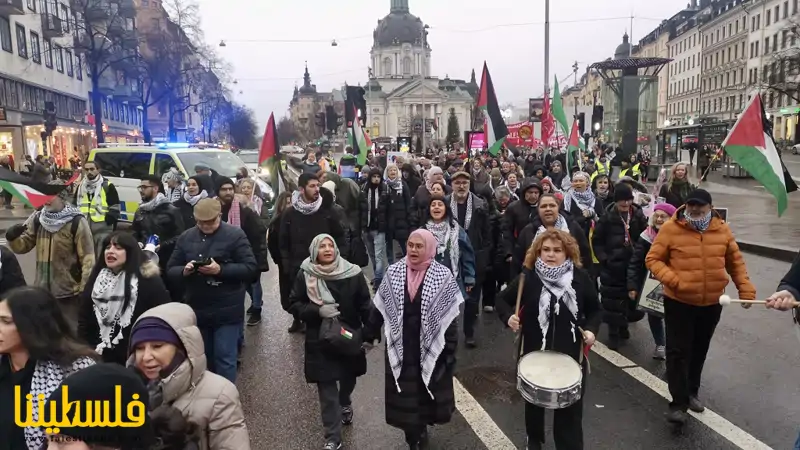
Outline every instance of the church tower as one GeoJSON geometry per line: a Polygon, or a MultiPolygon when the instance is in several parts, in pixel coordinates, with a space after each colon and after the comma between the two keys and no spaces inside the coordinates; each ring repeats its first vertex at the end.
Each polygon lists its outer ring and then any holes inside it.
{"type": "Polygon", "coordinates": [[[409,13],[408,0],[391,0],[391,6],[390,13],[409,13]]]}

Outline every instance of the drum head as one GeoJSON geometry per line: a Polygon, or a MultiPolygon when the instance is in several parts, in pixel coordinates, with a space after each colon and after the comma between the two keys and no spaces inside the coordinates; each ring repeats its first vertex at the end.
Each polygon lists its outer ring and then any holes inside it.
{"type": "Polygon", "coordinates": [[[536,386],[547,389],[559,389],[571,386],[582,380],[582,374],[580,366],[575,360],[565,354],[549,351],[539,351],[527,354],[520,360],[519,367],[519,376],[536,386]]]}

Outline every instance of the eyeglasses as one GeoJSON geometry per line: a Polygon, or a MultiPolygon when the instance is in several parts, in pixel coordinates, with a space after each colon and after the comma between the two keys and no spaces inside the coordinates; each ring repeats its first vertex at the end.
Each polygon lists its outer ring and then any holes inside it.
{"type": "Polygon", "coordinates": [[[141,185],[136,188],[140,191],[144,191],[148,189],[153,188],[153,186],[147,185],[141,185]]]}

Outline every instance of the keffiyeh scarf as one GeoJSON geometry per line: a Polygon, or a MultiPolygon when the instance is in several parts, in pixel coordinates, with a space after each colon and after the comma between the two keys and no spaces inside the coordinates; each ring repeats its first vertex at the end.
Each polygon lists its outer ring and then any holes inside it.
{"type": "Polygon", "coordinates": [[[314,202],[310,203],[305,203],[302,198],[300,191],[296,191],[292,193],[291,203],[293,208],[299,212],[304,215],[310,215],[318,211],[321,206],[322,202],[322,197],[320,194],[314,202]]]}
{"type": "Polygon", "coordinates": [[[166,196],[171,203],[175,203],[174,202],[179,200],[183,196],[185,189],[185,184],[179,184],[174,188],[166,188],[166,196]]]}
{"type": "Polygon", "coordinates": [[[439,223],[435,223],[431,221],[426,222],[425,228],[433,234],[437,241],[437,249],[436,254],[442,258],[449,250],[450,260],[450,267],[454,277],[458,278],[459,272],[460,249],[458,241],[459,229],[458,225],[453,226],[448,219],[439,223]]]}
{"type": "Polygon", "coordinates": [[[566,193],[564,201],[564,207],[567,212],[570,212],[573,204],[577,204],[578,208],[582,211],[594,211],[596,198],[593,192],[589,189],[583,192],[579,192],[572,189],[566,193]]]}
{"type": "Polygon", "coordinates": [[[201,200],[208,197],[208,193],[204,190],[199,193],[199,194],[192,196],[188,191],[184,192],[183,197],[184,201],[185,201],[192,206],[194,206],[201,200]]]}
{"type": "MultiPolygon", "coordinates": [[[[570,233],[569,226],[565,218],[560,214],[559,214],[557,219],[553,227],[554,229],[570,233]]],[[[538,228],[534,237],[534,241],[543,233],[547,231],[547,227],[543,224],[538,228]]]]}
{"type": "MultiPolygon", "coordinates": [[[[422,283],[421,302],[420,355],[422,380],[432,399],[433,395],[428,387],[437,361],[445,346],[445,332],[452,322],[458,318],[460,305],[465,301],[453,274],[444,266],[433,261],[427,271],[422,283]]],[[[400,388],[398,381],[402,367],[404,354],[403,341],[404,326],[403,318],[406,289],[406,258],[390,266],[373,300],[374,305],[383,317],[388,359],[398,392],[400,388]]]]}
{"type": "MultiPolygon", "coordinates": [[[[468,193],[466,204],[466,210],[464,224],[464,228],[465,230],[469,229],[471,223],[473,211],[473,203],[472,194],[468,193]]],[[[458,207],[458,203],[455,195],[451,195],[451,211],[456,212],[458,207]]]]}
{"type": "Polygon", "coordinates": [[[684,216],[688,223],[695,229],[700,232],[705,232],[708,228],[710,224],[712,217],[712,213],[710,210],[703,218],[695,219],[691,218],[687,211],[684,210],[684,216]]]}
{"type": "Polygon", "coordinates": [[[97,175],[94,180],[90,180],[87,176],[83,181],[79,187],[78,192],[77,198],[81,199],[87,194],[92,196],[91,203],[93,205],[101,205],[101,196],[96,194],[99,193],[98,189],[100,189],[102,185],[104,180],[101,175],[97,175]]]}
{"type": "Polygon", "coordinates": [[[44,209],[35,213],[38,217],[40,223],[44,229],[50,233],[57,233],[65,224],[72,222],[73,218],[82,214],[78,208],[70,204],[66,204],[62,210],[57,212],[51,212],[44,209]]]}
{"type": "MultiPolygon", "coordinates": [[[[535,272],[544,285],[540,295],[538,320],[542,335],[542,345],[540,350],[545,350],[548,330],[550,325],[550,319],[551,295],[554,301],[554,314],[559,315],[562,302],[576,321],[578,313],[576,292],[572,286],[574,269],[572,261],[568,259],[561,265],[557,267],[549,267],[538,257],[535,266],[535,272]]],[[[575,323],[573,322],[572,333],[575,341],[575,323]]]]}
{"type": "Polygon", "coordinates": [[[241,227],[241,204],[238,199],[234,198],[230,208],[227,215],[227,223],[232,226],[241,227]]]}
{"type": "Polygon", "coordinates": [[[378,211],[379,204],[379,200],[380,196],[378,193],[380,189],[380,185],[374,187],[368,184],[367,191],[367,226],[369,227],[371,223],[371,216],[373,208],[373,200],[374,202],[374,209],[378,211]]]}
{"type": "Polygon", "coordinates": [[[139,205],[139,209],[141,209],[144,211],[151,211],[162,204],[170,203],[170,201],[164,194],[159,192],[155,198],[147,202],[143,202],[139,205]]]}
{"type": "Polygon", "coordinates": [[[109,268],[104,268],[99,273],[93,287],[91,295],[96,319],[98,324],[100,341],[96,349],[97,354],[102,354],[104,349],[113,349],[123,338],[123,330],[130,326],[138,297],[138,278],[134,275],[130,275],[127,280],[124,270],[115,275],[109,268]],[[125,306],[125,282],[130,283],[130,299],[127,306],[125,306]]]}

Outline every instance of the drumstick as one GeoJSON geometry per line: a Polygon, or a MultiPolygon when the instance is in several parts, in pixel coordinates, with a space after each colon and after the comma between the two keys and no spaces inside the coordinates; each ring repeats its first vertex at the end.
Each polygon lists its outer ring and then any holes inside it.
{"type": "MultiPolygon", "coordinates": [[[[765,304],[768,302],[765,300],[753,300],[733,299],[727,295],[722,295],[719,299],[720,305],[726,306],[733,303],[748,304],[765,304]]],[[[795,301],[791,306],[795,308],[800,306],[800,302],[795,301]]]]}
{"type": "Polygon", "coordinates": [[[519,317],[519,312],[521,304],[521,300],[523,292],[524,287],[525,275],[524,273],[520,273],[520,277],[518,287],[515,309],[515,316],[519,317]]]}

